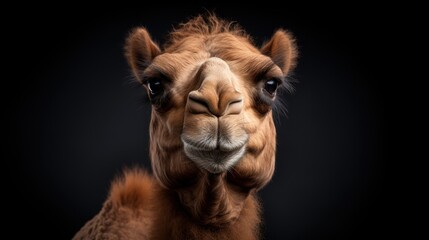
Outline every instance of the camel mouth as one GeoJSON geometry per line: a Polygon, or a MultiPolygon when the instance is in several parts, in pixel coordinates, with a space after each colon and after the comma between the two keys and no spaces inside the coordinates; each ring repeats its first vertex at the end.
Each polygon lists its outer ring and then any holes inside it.
{"type": "Polygon", "coordinates": [[[239,141],[234,144],[228,144],[228,142],[222,141],[217,141],[216,147],[212,146],[207,146],[202,144],[198,144],[194,142],[188,138],[182,136],[182,141],[184,144],[184,151],[187,157],[188,157],[200,167],[212,173],[220,173],[226,171],[236,164],[244,155],[246,151],[247,135],[243,142],[243,138],[239,141]]]}

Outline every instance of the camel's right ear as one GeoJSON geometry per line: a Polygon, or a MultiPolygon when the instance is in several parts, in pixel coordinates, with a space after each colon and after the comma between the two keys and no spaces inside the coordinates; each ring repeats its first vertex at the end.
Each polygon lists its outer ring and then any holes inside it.
{"type": "Polygon", "coordinates": [[[155,57],[161,53],[161,52],[158,46],[151,38],[148,32],[145,28],[137,28],[133,31],[132,31],[126,41],[125,50],[125,55],[135,77],[140,81],[142,80],[141,77],[142,72],[147,68],[155,57]]]}
{"type": "Polygon", "coordinates": [[[271,58],[275,64],[279,66],[283,72],[284,75],[286,75],[295,67],[296,63],[297,54],[297,50],[294,39],[291,34],[281,29],[275,32],[270,41],[269,41],[261,48],[261,52],[271,58]]]}

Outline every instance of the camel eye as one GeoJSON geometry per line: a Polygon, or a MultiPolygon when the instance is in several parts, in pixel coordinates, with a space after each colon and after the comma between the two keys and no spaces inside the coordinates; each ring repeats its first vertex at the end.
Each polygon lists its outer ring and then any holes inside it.
{"type": "Polygon", "coordinates": [[[154,79],[149,79],[147,82],[147,86],[149,90],[152,97],[156,96],[162,93],[164,89],[161,79],[157,78],[152,78],[154,79]]]}
{"type": "Polygon", "coordinates": [[[264,89],[269,95],[274,96],[279,85],[279,81],[277,79],[271,78],[266,81],[264,85],[264,89]]]}
{"type": "Polygon", "coordinates": [[[148,92],[147,96],[149,101],[156,110],[160,112],[166,111],[169,109],[170,105],[170,94],[168,90],[170,85],[170,83],[168,79],[163,77],[144,77],[143,84],[147,88],[148,92]]]}

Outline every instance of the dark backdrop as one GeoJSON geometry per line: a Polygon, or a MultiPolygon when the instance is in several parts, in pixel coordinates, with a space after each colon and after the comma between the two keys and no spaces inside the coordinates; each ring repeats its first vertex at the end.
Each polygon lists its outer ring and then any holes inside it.
{"type": "Polygon", "coordinates": [[[138,165],[150,168],[148,156],[148,128],[150,106],[142,102],[143,89],[134,87],[123,53],[123,43],[130,29],[137,26],[146,26],[157,41],[162,43],[172,26],[206,10],[215,10],[218,16],[239,22],[260,44],[271,36],[275,29],[282,27],[294,33],[299,47],[300,57],[293,77],[298,81],[295,94],[284,96],[289,115],[277,118],[278,143],[277,164],[274,179],[260,193],[263,204],[263,231],[266,239],[365,239],[370,236],[382,236],[385,224],[385,171],[383,133],[383,106],[382,79],[378,78],[375,69],[378,56],[375,50],[379,40],[378,22],[374,21],[375,13],[365,6],[313,6],[311,11],[306,8],[267,6],[248,6],[239,8],[193,5],[188,7],[136,7],[132,9],[88,10],[67,7],[53,11],[28,11],[19,15],[23,22],[12,28],[9,40],[19,44],[17,50],[6,44],[4,48],[14,53],[10,59],[17,82],[18,99],[13,111],[15,118],[13,158],[11,167],[4,171],[13,187],[11,191],[18,200],[20,213],[31,234],[68,240],[88,220],[99,211],[108,191],[110,182],[124,167],[138,165]]]}

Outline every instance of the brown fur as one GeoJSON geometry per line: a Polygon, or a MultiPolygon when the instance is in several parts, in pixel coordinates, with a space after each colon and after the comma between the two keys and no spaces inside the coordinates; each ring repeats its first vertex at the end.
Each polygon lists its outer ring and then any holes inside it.
{"type": "Polygon", "coordinates": [[[235,24],[210,16],[205,17],[199,16],[181,25],[170,34],[169,40],[161,51],[144,28],[133,30],[126,43],[126,56],[136,79],[143,83],[147,77],[160,77],[165,79],[165,103],[153,106],[150,127],[150,154],[154,178],[139,170],[129,171],[112,185],[111,192],[100,213],[91,220],[77,234],[74,239],[259,239],[259,206],[256,196],[257,191],[269,182],[274,172],[275,160],[276,134],[270,106],[259,97],[263,86],[263,80],[275,77],[282,78],[295,66],[296,50],[291,34],[281,29],[259,50],[245,32],[235,24]],[[184,150],[183,138],[198,141],[206,145],[212,134],[216,134],[232,145],[245,140],[245,154],[226,171],[213,172],[188,157],[184,150]],[[188,99],[190,93],[204,101],[203,106],[188,99]]]}

